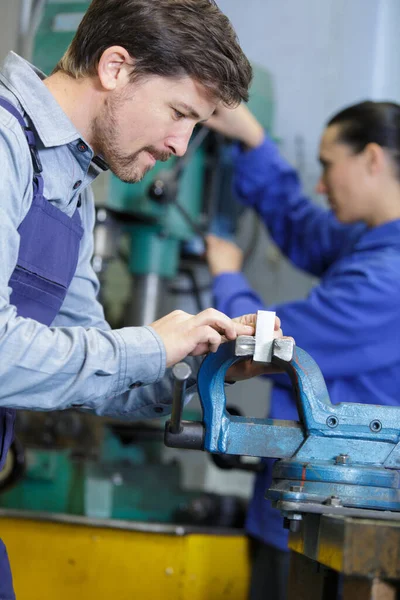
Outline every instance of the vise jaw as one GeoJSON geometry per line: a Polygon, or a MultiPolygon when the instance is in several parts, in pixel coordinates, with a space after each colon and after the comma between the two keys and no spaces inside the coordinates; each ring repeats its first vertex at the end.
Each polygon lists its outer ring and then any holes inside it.
{"type": "Polygon", "coordinates": [[[295,519],[303,512],[359,514],[360,510],[366,517],[378,514],[380,518],[400,518],[400,477],[397,471],[400,467],[400,409],[396,407],[349,403],[332,404],[321,371],[313,359],[290,339],[280,338],[273,341],[270,365],[288,374],[293,388],[293,400],[297,405],[299,421],[290,421],[233,416],[226,411],[225,376],[229,368],[238,361],[252,359],[256,342],[253,336],[239,336],[236,341],[223,344],[215,354],[209,354],[204,360],[199,371],[197,384],[203,413],[202,422],[182,422],[172,434],[168,422],[166,426],[165,442],[167,446],[200,449],[213,453],[274,458],[278,459],[274,466],[272,486],[265,494],[289,519],[295,519]]]}

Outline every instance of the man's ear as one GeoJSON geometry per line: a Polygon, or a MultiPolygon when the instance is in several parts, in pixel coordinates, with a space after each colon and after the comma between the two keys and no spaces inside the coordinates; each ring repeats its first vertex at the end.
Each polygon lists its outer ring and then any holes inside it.
{"type": "Polygon", "coordinates": [[[100,58],[97,69],[99,79],[103,89],[109,91],[124,87],[130,80],[130,75],[134,66],[134,59],[132,59],[126,49],[120,46],[111,46],[104,51],[100,58]]]}
{"type": "Polygon", "coordinates": [[[384,169],[386,165],[387,161],[387,156],[385,151],[379,144],[373,143],[368,143],[364,149],[364,154],[366,162],[367,170],[370,175],[375,175],[381,173],[384,169]]]}

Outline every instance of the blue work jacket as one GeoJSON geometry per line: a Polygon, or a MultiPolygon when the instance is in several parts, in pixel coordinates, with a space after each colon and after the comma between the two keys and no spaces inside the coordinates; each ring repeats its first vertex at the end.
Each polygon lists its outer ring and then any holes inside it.
{"type": "MultiPolygon", "coordinates": [[[[304,196],[296,172],[280,155],[276,147],[268,138],[262,145],[248,152],[237,150],[236,177],[236,190],[242,202],[256,210],[276,244],[295,266],[320,278],[319,284],[312,289],[307,298],[267,307],[276,311],[282,322],[284,333],[294,337],[298,346],[303,348],[316,360],[324,375],[332,403],[353,402],[386,405],[400,405],[400,219],[371,229],[364,224],[345,225],[338,222],[333,213],[316,205],[304,196]]],[[[263,496],[270,485],[273,460],[266,460],[264,471],[256,477],[255,486],[247,517],[247,532],[266,543],[281,549],[287,549],[287,533],[282,526],[282,517],[263,496]]],[[[215,307],[232,317],[266,308],[264,302],[251,288],[244,275],[239,273],[225,273],[215,278],[213,286],[215,307]]],[[[299,419],[290,383],[286,375],[275,375],[269,417],[283,419],[299,419]]]]}

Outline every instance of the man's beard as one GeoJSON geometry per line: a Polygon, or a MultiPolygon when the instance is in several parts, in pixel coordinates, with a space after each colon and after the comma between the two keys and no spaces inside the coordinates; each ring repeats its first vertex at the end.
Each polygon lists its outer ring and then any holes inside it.
{"type": "Polygon", "coordinates": [[[120,126],[115,116],[118,108],[123,102],[122,98],[115,101],[107,103],[101,117],[96,117],[92,126],[92,133],[93,145],[105,161],[110,169],[118,178],[127,183],[135,183],[140,181],[153,166],[140,167],[140,155],[144,152],[148,152],[158,161],[165,162],[172,156],[170,151],[161,152],[152,146],[146,146],[135,152],[130,154],[122,154],[118,149],[118,133],[120,126]]]}

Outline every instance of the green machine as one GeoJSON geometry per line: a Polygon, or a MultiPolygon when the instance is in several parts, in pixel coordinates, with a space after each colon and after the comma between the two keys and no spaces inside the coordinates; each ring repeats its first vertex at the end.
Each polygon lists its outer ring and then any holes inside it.
{"type": "MultiPolygon", "coordinates": [[[[180,518],[199,523],[212,519],[228,524],[220,515],[232,512],[233,500],[203,495],[201,489],[188,491],[182,488],[182,472],[178,462],[161,464],[163,422],[153,426],[144,424],[125,426],[73,411],[67,411],[62,414],[18,413],[17,435],[24,448],[24,453],[17,443],[0,479],[0,506],[103,517],[169,522],[180,518]],[[230,509],[225,511],[224,502],[230,502],[230,509]]],[[[185,157],[158,164],[137,184],[127,184],[110,175],[105,204],[98,208],[93,265],[102,280],[108,263],[120,253],[121,239],[124,244],[124,258],[132,283],[131,301],[126,312],[125,325],[140,325],[152,322],[158,315],[158,299],[163,296],[163,285],[174,278],[181,268],[183,255],[201,257],[203,236],[208,230],[223,235],[232,234],[238,214],[231,186],[231,142],[199,126],[195,132],[185,157]]],[[[30,5],[32,24],[20,45],[29,59],[44,72],[49,74],[66,49],[89,4],[85,2],[49,0],[22,0],[22,8],[30,5]]],[[[265,70],[255,66],[249,105],[267,130],[272,131],[273,103],[271,78],[265,70]]]]}
{"type": "Polygon", "coordinates": [[[18,437],[9,454],[5,468],[0,474],[0,507],[87,516],[93,518],[110,518],[146,521],[174,522],[190,510],[191,502],[201,497],[201,490],[183,490],[181,469],[178,460],[168,464],[162,464],[163,434],[162,423],[147,423],[132,427],[121,423],[71,411],[47,413],[30,413],[18,412],[16,428],[18,437]],[[17,461],[17,469],[13,468],[12,461],[17,461]]]}

